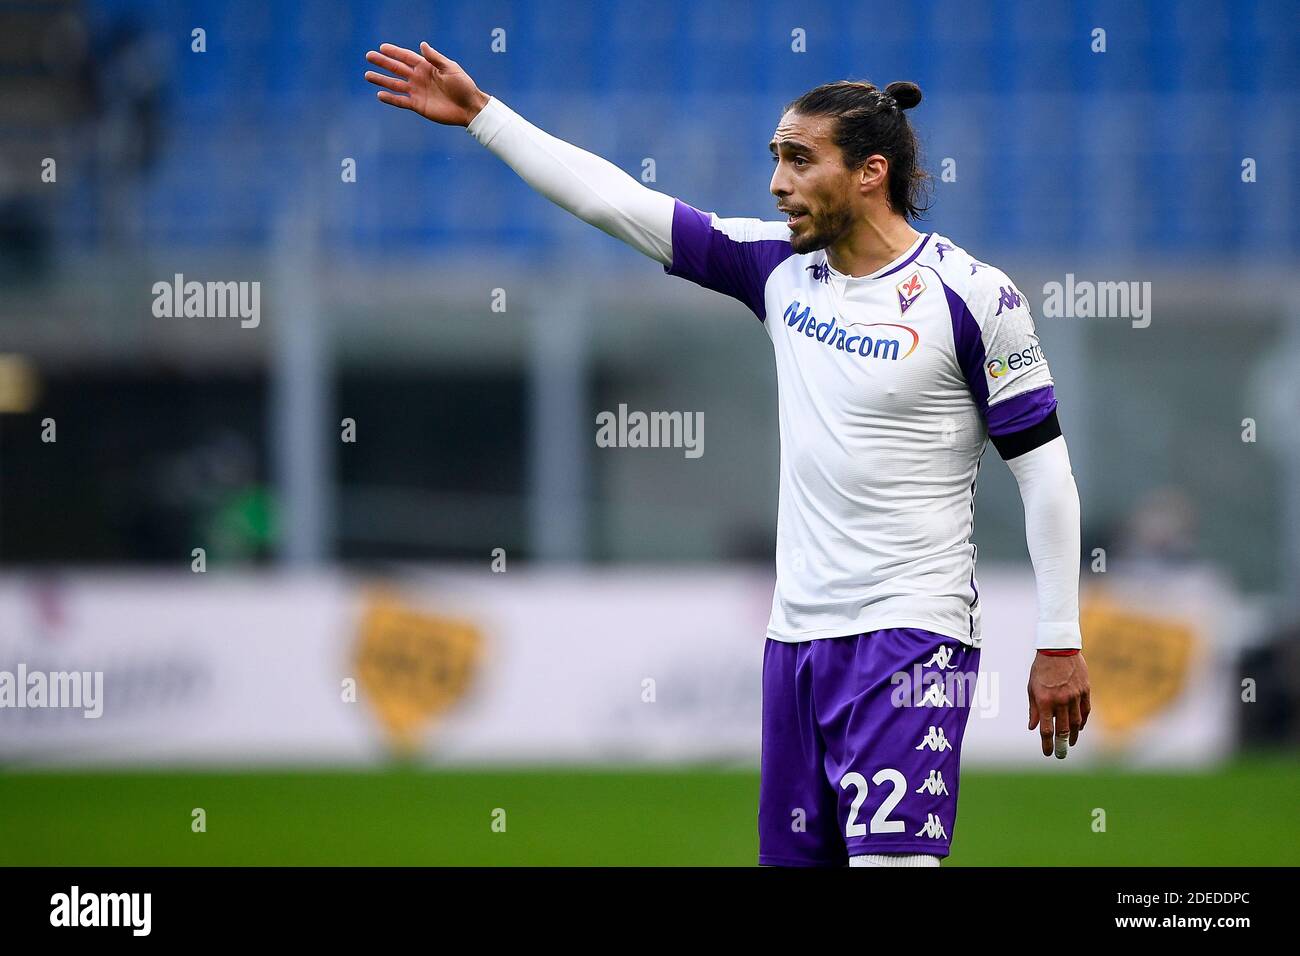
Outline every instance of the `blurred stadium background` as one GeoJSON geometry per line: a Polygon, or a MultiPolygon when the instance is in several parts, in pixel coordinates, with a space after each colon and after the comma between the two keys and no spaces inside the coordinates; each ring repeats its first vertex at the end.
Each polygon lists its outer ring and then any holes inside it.
{"type": "Polygon", "coordinates": [[[778,443],[770,346],[741,305],[691,287],[539,198],[466,135],[378,105],[362,76],[366,49],[427,39],[527,118],[692,204],[724,215],[773,217],[767,142],[785,101],[828,79],[916,80],[926,99],[913,115],[938,182],[928,223],[1011,274],[1030,299],[1054,372],[1084,511],[1084,628],[1098,714],[1069,762],[1042,761],[1023,715],[1035,603],[1015,482],[996,460],[981,472],[976,529],[986,613],[982,698],[969,728],[953,864],[1293,864],[1300,862],[1300,684],[1300,219],[1297,208],[1300,31],[1290,2],[896,3],[874,8],[823,2],[31,2],[0,2],[0,670],[103,672],[103,717],[52,709],[0,709],[0,863],[739,864],[755,861],[760,653],[772,586],[778,443]],[[594,415],[619,408],[704,412],[704,451],[597,448],[594,415]],[[1151,282],[1151,321],[1044,316],[1045,285],[1076,280],[1151,282]],[[261,319],[155,317],[154,285],[185,280],[261,282],[261,319]]]}

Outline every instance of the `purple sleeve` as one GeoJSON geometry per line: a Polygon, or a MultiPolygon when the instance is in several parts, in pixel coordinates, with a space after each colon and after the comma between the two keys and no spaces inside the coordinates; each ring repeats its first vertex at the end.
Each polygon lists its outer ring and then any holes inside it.
{"type": "Polygon", "coordinates": [[[1003,436],[1027,429],[1043,421],[1057,408],[1053,385],[1047,385],[1008,398],[988,407],[985,411],[989,436],[1003,436]]]}
{"type": "Polygon", "coordinates": [[[794,254],[788,239],[763,238],[760,228],[770,224],[754,220],[726,220],[735,227],[728,231],[713,223],[712,216],[676,199],[672,227],[672,264],[664,267],[667,274],[681,277],[709,289],[734,297],[747,305],[760,320],[765,320],[764,288],[771,273],[782,261],[794,254]]]}
{"type": "Polygon", "coordinates": [[[976,403],[985,419],[990,436],[1003,436],[1030,428],[1046,419],[1057,407],[1053,385],[1048,385],[1023,392],[990,405],[988,382],[986,375],[986,355],[980,328],[964,300],[945,283],[943,286],[949,307],[958,362],[976,403]]]}

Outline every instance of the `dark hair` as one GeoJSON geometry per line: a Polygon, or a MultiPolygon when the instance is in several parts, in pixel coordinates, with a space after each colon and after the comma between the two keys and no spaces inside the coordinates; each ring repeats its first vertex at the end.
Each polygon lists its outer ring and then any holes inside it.
{"type": "Polygon", "coordinates": [[[815,87],[788,105],[785,110],[811,116],[829,116],[837,119],[834,142],[841,149],[846,167],[857,168],[872,154],[882,154],[889,162],[888,202],[892,209],[909,219],[916,219],[930,207],[927,201],[930,177],[920,165],[920,148],[916,135],[903,112],[919,104],[922,98],[921,90],[915,83],[904,81],[890,83],[882,92],[871,83],[843,80],[815,87]]]}

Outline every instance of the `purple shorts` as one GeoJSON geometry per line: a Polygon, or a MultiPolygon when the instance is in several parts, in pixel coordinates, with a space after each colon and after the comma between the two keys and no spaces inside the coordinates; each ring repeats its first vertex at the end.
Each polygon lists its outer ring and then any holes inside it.
{"type": "Polygon", "coordinates": [[[877,853],[948,855],[956,818],[960,749],[974,694],[980,651],[956,640],[909,627],[798,643],[766,642],[763,665],[761,774],[759,807],[760,865],[843,866],[850,856],[877,853]]]}

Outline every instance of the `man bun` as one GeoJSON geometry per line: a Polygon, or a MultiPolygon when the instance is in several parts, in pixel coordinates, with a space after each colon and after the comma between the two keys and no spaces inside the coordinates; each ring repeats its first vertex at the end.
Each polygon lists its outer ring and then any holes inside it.
{"type": "Polygon", "coordinates": [[[909,81],[898,81],[888,84],[884,92],[893,98],[900,110],[908,110],[919,104],[922,99],[922,94],[918,85],[909,81]]]}

